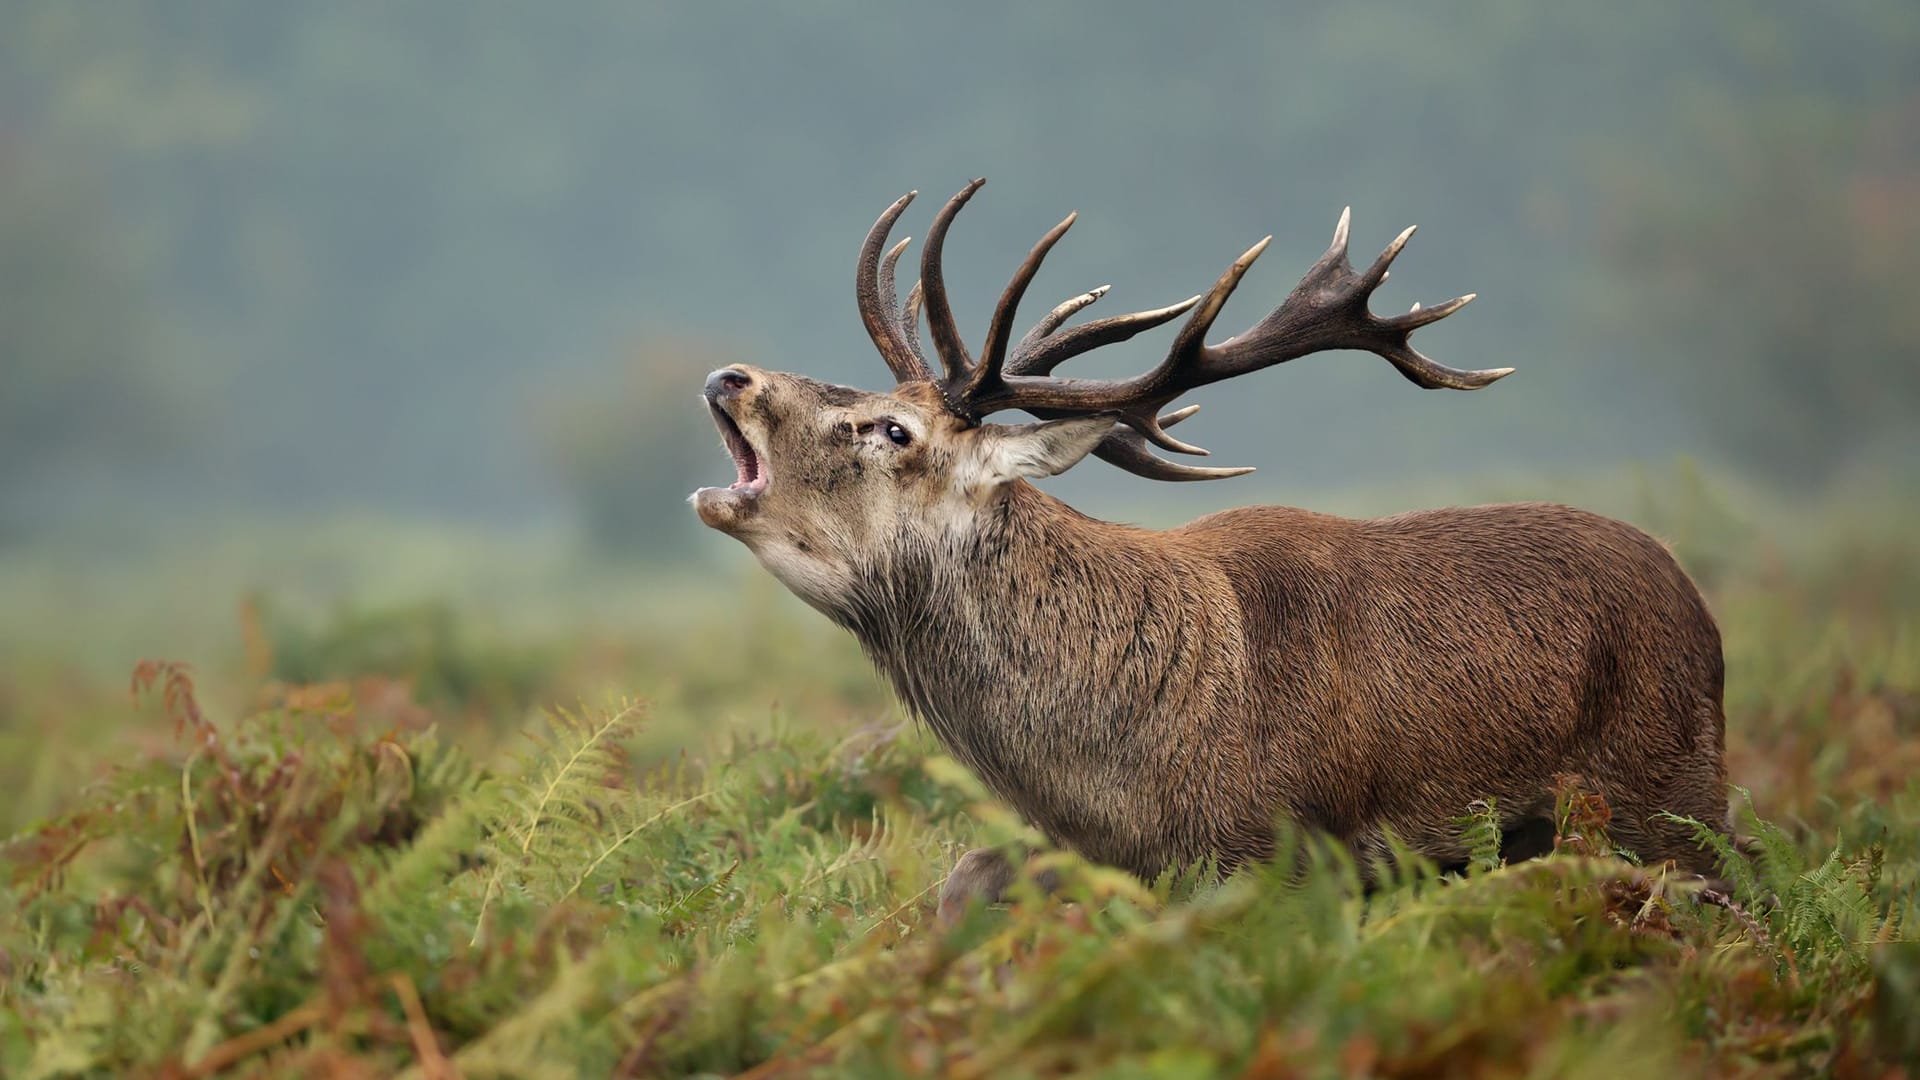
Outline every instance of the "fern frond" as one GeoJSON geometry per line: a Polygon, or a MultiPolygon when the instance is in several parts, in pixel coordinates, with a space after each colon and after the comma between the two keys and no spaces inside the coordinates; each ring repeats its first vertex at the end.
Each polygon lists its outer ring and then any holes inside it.
{"type": "MultiPolygon", "coordinates": [[[[574,895],[593,875],[605,861],[642,832],[682,809],[710,799],[715,793],[712,789],[679,801],[640,821],[607,841],[601,849],[588,864],[575,875],[571,883],[561,894],[562,899],[574,895]]],[[[729,879],[732,873],[731,869],[727,873],[729,879]]]]}
{"type": "Polygon", "coordinates": [[[1677,824],[1687,829],[1697,847],[1714,855],[1720,874],[1732,885],[1735,898],[1748,903],[1757,903],[1764,898],[1766,891],[1751,861],[1735,845],[1732,839],[1720,830],[1696,819],[1662,811],[1655,815],[1656,819],[1677,824]]]}
{"type": "Polygon", "coordinates": [[[790,897],[802,895],[809,889],[832,879],[842,891],[842,898],[852,900],[871,900],[885,892],[886,864],[895,842],[895,833],[886,817],[876,809],[866,835],[854,837],[843,846],[833,844],[830,837],[821,837],[814,843],[809,862],[812,869],[786,891],[790,897]]]}
{"type": "Polygon", "coordinates": [[[1881,911],[1864,882],[1845,859],[1842,849],[1837,846],[1820,865],[1797,876],[1782,896],[1786,938],[1803,951],[1836,952],[1856,964],[1865,964],[1867,945],[1881,925],[1881,911]]]}
{"type": "Polygon", "coordinates": [[[1798,843],[1780,826],[1760,816],[1749,789],[1735,785],[1731,788],[1739,797],[1741,807],[1734,812],[1739,826],[1751,839],[1759,884],[1755,891],[1755,899],[1761,899],[1767,891],[1782,895],[1792,887],[1795,879],[1808,865],[1798,843]]]}
{"type": "Polygon", "coordinates": [[[511,786],[505,799],[512,812],[505,820],[496,823],[497,835],[506,840],[489,845],[494,862],[481,898],[470,944],[478,945],[484,933],[487,914],[509,871],[520,873],[545,855],[535,850],[537,839],[565,830],[582,840],[593,835],[583,824],[596,816],[593,800],[605,792],[605,778],[621,765],[617,755],[617,744],[638,730],[642,709],[638,702],[627,701],[593,722],[559,708],[549,714],[550,751],[544,765],[534,764],[531,777],[511,786]]]}
{"type": "Polygon", "coordinates": [[[566,755],[547,775],[529,812],[523,827],[522,851],[530,849],[534,834],[554,801],[566,802],[580,798],[590,769],[603,776],[611,764],[611,748],[617,740],[633,733],[638,727],[640,708],[639,703],[627,702],[596,724],[591,724],[563,710],[554,710],[555,733],[566,736],[560,743],[566,755]]]}
{"type": "Polygon", "coordinates": [[[684,895],[663,908],[659,913],[662,927],[670,932],[681,932],[708,915],[728,889],[741,864],[738,858],[714,879],[684,895]]]}
{"type": "Polygon", "coordinates": [[[1453,818],[1453,822],[1460,830],[1459,836],[1467,850],[1470,872],[1484,872],[1497,869],[1505,864],[1501,852],[1503,835],[1496,799],[1492,796],[1469,803],[1467,816],[1453,818]]]}

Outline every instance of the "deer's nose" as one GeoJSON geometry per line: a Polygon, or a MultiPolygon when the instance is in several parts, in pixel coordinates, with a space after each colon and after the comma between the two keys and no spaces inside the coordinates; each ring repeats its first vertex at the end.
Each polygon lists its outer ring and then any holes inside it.
{"type": "Polygon", "coordinates": [[[729,368],[712,371],[707,380],[705,386],[705,394],[710,400],[736,395],[751,385],[752,380],[746,373],[729,368]]]}

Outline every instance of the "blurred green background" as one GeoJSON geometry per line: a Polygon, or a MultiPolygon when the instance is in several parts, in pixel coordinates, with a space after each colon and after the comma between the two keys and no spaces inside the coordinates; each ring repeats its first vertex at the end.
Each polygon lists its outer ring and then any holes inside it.
{"type": "MultiPolygon", "coordinates": [[[[1088,511],[1155,524],[1258,500],[1368,513],[1498,497],[1577,501],[1659,530],[1710,588],[1736,573],[1762,604],[1778,560],[1882,569],[1859,580],[1892,656],[1913,649],[1911,526],[1920,514],[1920,9],[1905,0],[1716,3],[1215,5],[980,3],[942,6],[428,2],[271,5],[235,2],[10,4],[0,46],[0,719],[16,799],[0,825],[46,810],[112,748],[128,668],[142,656],[195,662],[210,699],[237,708],[266,681],[394,680],[396,699],[476,711],[502,732],[548,702],[631,691],[654,701],[660,752],[775,713],[860,721],[893,714],[852,644],[779,592],[734,542],[699,530],[683,496],[731,472],[694,394],[706,370],[734,359],[874,388],[887,382],[851,302],[853,251],[879,210],[909,187],[937,201],[974,174],[992,177],[947,246],[957,310],[975,335],[1017,258],[1070,208],[1082,218],[1036,285],[1032,309],[1106,281],[1115,310],[1156,306],[1198,291],[1255,238],[1277,237],[1220,325],[1244,327],[1285,294],[1351,203],[1361,259],[1410,222],[1424,226],[1379,297],[1382,311],[1477,290],[1475,306],[1421,335],[1424,350],[1452,366],[1520,369],[1481,394],[1419,394],[1375,357],[1330,353],[1200,395],[1195,438],[1257,475],[1214,485],[1154,486],[1093,462],[1048,485],[1088,511]]],[[[1083,361],[1088,371],[1140,369],[1157,359],[1164,332],[1083,361]]]]}

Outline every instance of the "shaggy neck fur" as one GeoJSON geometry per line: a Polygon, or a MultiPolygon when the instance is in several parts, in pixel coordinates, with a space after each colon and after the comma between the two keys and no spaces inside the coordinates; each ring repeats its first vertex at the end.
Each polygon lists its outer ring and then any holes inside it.
{"type": "Polygon", "coordinates": [[[1158,534],[1089,519],[1023,482],[1015,482],[986,509],[968,534],[902,547],[856,574],[856,585],[836,616],[853,632],[911,709],[961,761],[1056,841],[1102,861],[1150,873],[1210,850],[1220,838],[1169,824],[1169,814],[1201,822],[1209,785],[1185,782],[1195,771],[1221,776],[1222,762],[1195,761],[1208,739],[1192,727],[1220,714],[1221,695],[1239,696],[1244,666],[1223,645],[1244,640],[1236,604],[1220,603],[1219,572],[1149,541],[1158,534]]]}

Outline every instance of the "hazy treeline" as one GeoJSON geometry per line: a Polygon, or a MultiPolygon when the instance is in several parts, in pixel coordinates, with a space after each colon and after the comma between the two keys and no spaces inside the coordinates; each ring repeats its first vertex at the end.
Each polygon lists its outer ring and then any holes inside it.
{"type": "MultiPolygon", "coordinates": [[[[1350,203],[1362,259],[1411,221],[1424,225],[1381,298],[1384,307],[1479,291],[1478,304],[1422,336],[1427,352],[1460,367],[1515,365],[1521,373],[1482,395],[1417,395],[1380,361],[1342,353],[1197,399],[1216,458],[1303,483],[1695,452],[1765,480],[1818,486],[1858,461],[1910,460],[1920,399],[1920,9],[1900,1],[1576,5],[1349,3],[1331,7],[993,3],[934,7],[475,3],[267,5],[234,2],[128,6],[31,3],[9,11],[0,63],[0,521],[121,507],[372,507],[509,519],[585,505],[604,532],[643,535],[692,483],[727,473],[691,397],[701,371],[735,357],[871,385],[884,381],[851,303],[852,249],[881,206],[910,186],[934,203],[975,173],[994,178],[955,230],[948,255],[961,318],[975,327],[1026,245],[1070,208],[1083,214],[1033,293],[1033,308],[1105,281],[1112,310],[1159,305],[1200,290],[1246,245],[1271,230],[1277,240],[1222,322],[1237,330],[1287,290],[1350,203]]],[[[1088,366],[1150,364],[1164,334],[1088,366]]],[[[1081,490],[1119,478],[1086,468],[1081,490]]]]}

